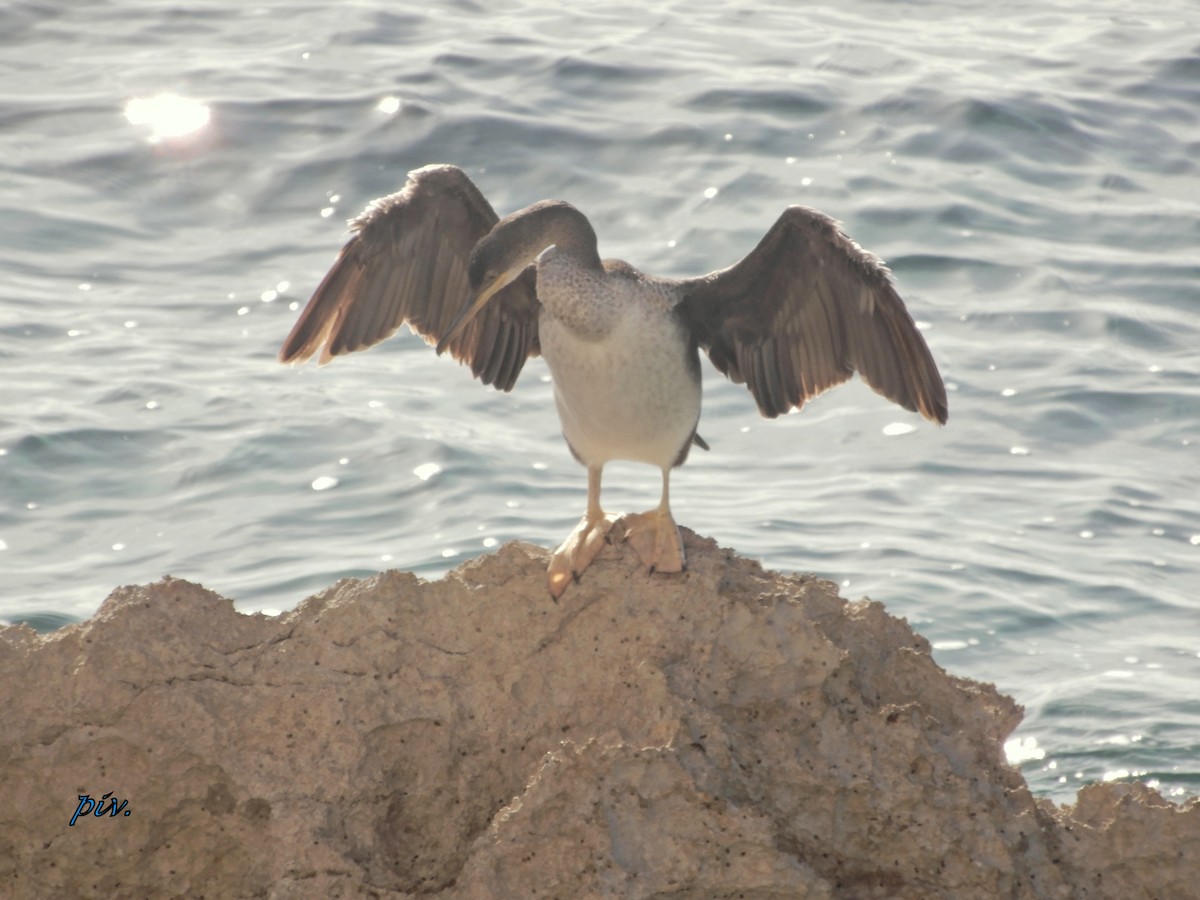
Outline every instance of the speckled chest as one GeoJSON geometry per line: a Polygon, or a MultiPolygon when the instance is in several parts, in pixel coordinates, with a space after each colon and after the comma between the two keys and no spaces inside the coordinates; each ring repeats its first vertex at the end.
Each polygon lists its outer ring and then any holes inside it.
{"type": "Polygon", "coordinates": [[[539,260],[538,293],[542,308],[539,318],[539,340],[554,382],[556,402],[566,438],[584,460],[633,459],[661,465],[669,465],[694,431],[700,410],[700,384],[696,353],[684,323],[674,309],[669,287],[620,268],[602,273],[581,271],[546,258],[539,260]]]}

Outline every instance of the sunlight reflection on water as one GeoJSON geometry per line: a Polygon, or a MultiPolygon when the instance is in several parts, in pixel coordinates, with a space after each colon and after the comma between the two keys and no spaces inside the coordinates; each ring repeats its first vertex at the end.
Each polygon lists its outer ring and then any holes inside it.
{"type": "Polygon", "coordinates": [[[170,93],[161,93],[151,97],[139,97],[128,100],[123,113],[130,124],[149,128],[150,134],[148,140],[153,143],[185,137],[203,129],[210,122],[211,112],[208,106],[199,101],[170,93]]]}

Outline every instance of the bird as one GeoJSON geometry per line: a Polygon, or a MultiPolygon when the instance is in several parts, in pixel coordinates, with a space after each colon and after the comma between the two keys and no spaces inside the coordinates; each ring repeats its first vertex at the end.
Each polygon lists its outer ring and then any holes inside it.
{"type": "Polygon", "coordinates": [[[850,239],[836,220],[810,207],[789,205],[750,253],[729,267],[694,278],[653,277],[620,260],[601,260],[596,232],[582,212],[563,200],[541,200],[500,219],[475,183],[458,167],[443,163],[413,170],[401,190],[373,201],[349,223],[351,234],[278,351],[281,363],[299,363],[316,355],[323,366],[336,356],[372,347],[404,325],[499,391],[511,391],[527,359],[540,354],[548,365],[563,436],[572,455],[587,471],[587,506],[579,524],[552,554],[546,578],[554,599],[580,578],[605,545],[628,541],[649,573],[681,573],[686,565],[683,543],[670,509],[669,477],[695,447],[709,449],[697,431],[701,409],[701,349],[720,373],[748,388],[764,418],[786,414],[856,373],[880,395],[940,425],[948,420],[947,392],[935,361],[883,262],[850,239]],[[661,502],[647,513],[606,514],[600,502],[602,471],[614,459],[650,464],[661,469],[661,502]]]}

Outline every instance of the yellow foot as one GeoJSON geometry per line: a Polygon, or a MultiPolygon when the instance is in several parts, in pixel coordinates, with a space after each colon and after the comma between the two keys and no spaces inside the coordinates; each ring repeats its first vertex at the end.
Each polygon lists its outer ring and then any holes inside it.
{"type": "Polygon", "coordinates": [[[572,582],[578,579],[608,542],[608,535],[618,517],[610,515],[603,515],[591,518],[585,515],[576,528],[554,553],[548,571],[549,590],[554,598],[558,598],[572,582]]]}
{"type": "Polygon", "coordinates": [[[645,513],[624,515],[618,520],[625,540],[631,544],[650,572],[670,573],[683,571],[685,567],[685,555],[680,533],[669,511],[663,510],[653,510],[645,513]]]}

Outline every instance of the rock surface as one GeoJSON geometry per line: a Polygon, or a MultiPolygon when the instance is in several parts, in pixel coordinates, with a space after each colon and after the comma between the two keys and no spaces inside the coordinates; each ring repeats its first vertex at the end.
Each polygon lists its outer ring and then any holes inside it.
{"type": "Polygon", "coordinates": [[[1200,800],[1175,806],[1142,785],[1104,784],[1083,789],[1074,808],[1036,800],[1001,752],[1021,710],[992,687],[949,676],[932,661],[927,643],[875,602],[846,603],[826,581],[774,574],[685,531],[690,568],[684,575],[647,577],[627,548],[610,548],[556,605],[545,592],[546,551],[513,543],[430,584],[397,572],[339,583],[279,618],[237,614],[230,602],[194,584],[173,580],[116,590],[90,621],[42,637],[21,626],[0,631],[0,895],[15,897],[439,897],[1164,898],[1200,897],[1200,800]],[[84,794],[101,801],[101,817],[86,812],[69,826],[84,794]]]}

